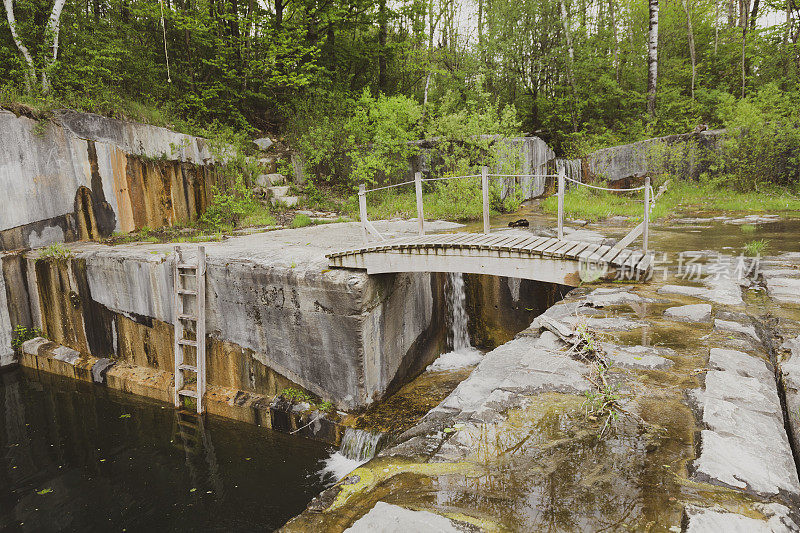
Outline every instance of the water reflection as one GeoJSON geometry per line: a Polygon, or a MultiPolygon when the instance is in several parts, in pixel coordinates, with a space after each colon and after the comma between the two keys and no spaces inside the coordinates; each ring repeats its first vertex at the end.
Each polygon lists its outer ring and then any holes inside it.
{"type": "Polygon", "coordinates": [[[324,486],[316,475],[317,463],[327,455],[324,445],[245,424],[178,413],[163,404],[138,399],[81,382],[22,369],[0,375],[1,418],[0,449],[0,530],[30,531],[118,530],[137,531],[169,530],[187,531],[201,528],[214,531],[275,529],[301,510],[324,486]]]}

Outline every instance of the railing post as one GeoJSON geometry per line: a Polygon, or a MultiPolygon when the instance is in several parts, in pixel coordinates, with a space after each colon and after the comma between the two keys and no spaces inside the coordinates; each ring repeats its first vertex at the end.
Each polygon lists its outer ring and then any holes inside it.
{"type": "Polygon", "coordinates": [[[649,176],[645,177],[644,211],[643,240],[643,250],[646,254],[648,250],[649,244],[649,230],[650,208],[650,185],[651,181],[649,176]]]}
{"type": "Polygon", "coordinates": [[[564,232],[563,228],[564,222],[564,203],[565,181],[564,169],[560,169],[558,172],[558,239],[562,240],[564,236],[564,232]]]}
{"type": "Polygon", "coordinates": [[[481,182],[483,206],[483,217],[484,233],[489,235],[490,231],[489,217],[490,213],[489,208],[489,194],[488,171],[488,167],[484,166],[482,167],[481,176],[482,182],[481,182]]]}
{"type": "Polygon", "coordinates": [[[415,184],[416,196],[417,212],[419,231],[419,235],[422,236],[425,234],[424,227],[424,211],[423,206],[422,185],[421,172],[415,172],[415,184]]]}
{"type": "Polygon", "coordinates": [[[367,212],[366,195],[365,186],[363,183],[359,185],[359,190],[358,195],[359,205],[360,219],[362,228],[362,232],[364,239],[365,243],[369,241],[368,237],[367,220],[367,212]]]}

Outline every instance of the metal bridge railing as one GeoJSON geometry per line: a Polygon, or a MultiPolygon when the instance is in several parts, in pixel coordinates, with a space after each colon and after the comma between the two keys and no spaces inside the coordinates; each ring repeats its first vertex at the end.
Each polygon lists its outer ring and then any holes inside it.
{"type": "Polygon", "coordinates": [[[615,247],[624,248],[640,235],[643,235],[643,250],[647,252],[649,243],[649,218],[654,200],[650,183],[650,177],[646,177],[644,185],[636,188],[614,189],[588,184],[566,177],[563,169],[556,174],[488,174],[488,167],[483,167],[480,175],[473,175],[431,178],[422,178],[421,172],[415,172],[415,180],[368,189],[362,183],[359,187],[358,195],[360,219],[365,242],[370,242],[370,234],[381,240],[387,240],[374,226],[367,216],[366,194],[372,192],[415,184],[418,231],[420,236],[425,235],[424,212],[422,189],[423,182],[471,178],[481,178],[481,187],[483,206],[482,212],[484,234],[490,234],[489,218],[490,214],[489,203],[489,178],[516,178],[523,177],[546,178],[558,178],[558,239],[564,239],[564,198],[566,186],[566,181],[594,189],[616,192],[630,192],[644,190],[644,220],[618,243],[615,247]]]}

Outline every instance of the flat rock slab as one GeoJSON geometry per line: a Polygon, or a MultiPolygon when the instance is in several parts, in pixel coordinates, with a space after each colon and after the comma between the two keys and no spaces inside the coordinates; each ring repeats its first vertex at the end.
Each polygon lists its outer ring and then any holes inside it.
{"type": "Polygon", "coordinates": [[[777,269],[764,269],[760,270],[760,274],[764,279],[781,278],[800,278],[800,269],[786,268],[779,268],[777,269]]]}
{"type": "MultiPolygon", "coordinates": [[[[581,393],[591,389],[591,385],[584,377],[588,370],[587,365],[571,358],[562,352],[552,350],[553,340],[549,335],[543,339],[524,336],[513,340],[487,353],[471,375],[464,381],[440,404],[439,409],[446,409],[462,413],[466,416],[481,410],[487,401],[496,401],[497,397],[491,394],[498,389],[518,395],[530,395],[544,392],[581,393]]],[[[492,409],[501,410],[506,406],[492,404],[492,409]]]]}
{"type": "Polygon", "coordinates": [[[674,365],[673,361],[662,356],[664,354],[676,354],[672,350],[665,348],[650,347],[638,345],[639,346],[621,346],[608,343],[601,343],[607,357],[617,366],[628,369],[644,369],[648,370],[665,369],[672,367],[674,365]]]}
{"type": "Polygon", "coordinates": [[[735,333],[756,341],[759,341],[758,334],[753,326],[747,326],[735,321],[723,320],[718,318],[714,320],[714,329],[715,331],[735,333]]]}
{"type": "Polygon", "coordinates": [[[586,305],[594,307],[603,307],[650,303],[654,302],[654,300],[642,297],[625,289],[609,289],[601,288],[594,291],[587,296],[585,300],[586,305]]]}
{"type": "Polygon", "coordinates": [[[783,495],[795,500],[800,498],[800,482],[784,425],[783,414],[774,375],[764,360],[740,351],[714,348],[709,353],[709,370],[705,376],[705,390],[694,391],[689,395],[695,400],[704,428],[700,437],[700,455],[693,463],[694,477],[699,480],[735,488],[762,496],[774,496],[783,495]]]}
{"type": "Polygon", "coordinates": [[[800,449],[800,336],[786,341],[780,348],[786,350],[789,355],[778,363],[784,388],[787,410],[789,414],[789,425],[796,450],[800,449]]]}
{"type": "Polygon", "coordinates": [[[573,316],[564,318],[562,321],[574,327],[583,322],[591,329],[606,331],[627,331],[640,328],[644,325],[637,321],[623,317],[600,317],[573,316]]]}
{"type": "Polygon", "coordinates": [[[693,304],[689,305],[670,307],[664,311],[664,317],[672,320],[686,322],[696,322],[709,323],[711,320],[712,306],[709,304],[693,304]]]}
{"type": "Polygon", "coordinates": [[[737,283],[728,280],[728,282],[719,283],[710,288],[681,285],[665,285],[656,291],[660,294],[673,294],[693,297],[721,305],[743,305],[743,301],[741,295],[741,291],[737,283]]]}
{"type": "Polygon", "coordinates": [[[707,509],[690,505],[685,508],[686,525],[684,531],[686,533],[770,533],[798,531],[798,526],[789,516],[789,509],[779,504],[771,504],[760,506],[768,520],[761,520],[722,510],[714,509],[707,509]]]}
{"type": "Polygon", "coordinates": [[[796,278],[780,277],[766,279],[767,290],[770,297],[781,303],[800,304],[800,279],[796,278]]]}
{"type": "Polygon", "coordinates": [[[463,533],[465,524],[461,522],[457,528],[453,521],[441,515],[426,511],[416,511],[379,501],[368,513],[354,523],[345,531],[351,533],[407,533],[411,532],[450,533],[463,533]]]}

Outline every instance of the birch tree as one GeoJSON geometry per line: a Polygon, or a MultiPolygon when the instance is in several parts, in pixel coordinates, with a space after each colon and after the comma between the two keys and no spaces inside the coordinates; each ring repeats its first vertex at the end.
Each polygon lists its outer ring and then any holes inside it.
{"type": "Polygon", "coordinates": [[[8,22],[13,40],[16,46],[23,58],[26,64],[25,84],[27,92],[31,93],[36,82],[36,70],[33,59],[28,49],[22,41],[17,31],[14,11],[13,0],[4,0],[4,4],[8,22]]]}
{"type": "MultiPolygon", "coordinates": [[[[59,47],[60,19],[66,0],[55,0],[44,33],[44,38],[47,43],[48,54],[41,69],[41,89],[45,94],[49,92],[51,88],[48,74],[57,60],[59,47]]],[[[37,80],[37,67],[29,50],[17,30],[17,25],[14,13],[14,5],[13,0],[3,0],[6,14],[13,40],[24,60],[27,68],[25,77],[26,89],[29,94],[33,91],[37,80]]]]}
{"type": "Polygon", "coordinates": [[[691,81],[691,97],[694,101],[695,95],[696,71],[696,53],[694,33],[692,24],[691,5],[689,4],[690,0],[682,0],[682,5],[686,14],[687,26],[687,36],[688,40],[692,72],[691,81]]]}
{"type": "Polygon", "coordinates": [[[647,111],[651,117],[655,117],[658,64],[658,32],[659,0],[649,0],[649,22],[648,45],[648,80],[647,103],[647,111]]]}

